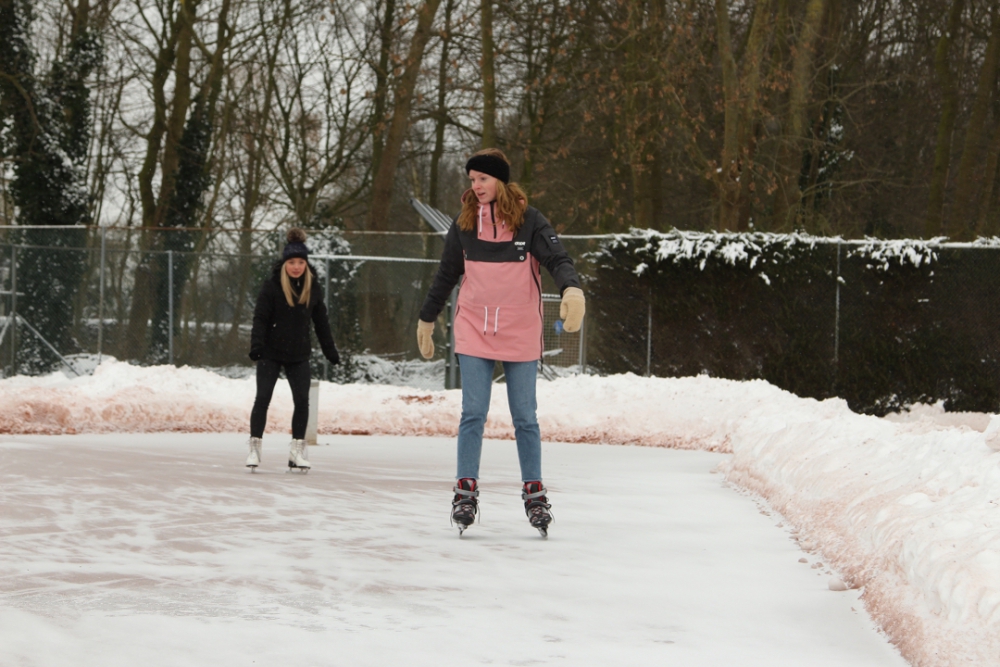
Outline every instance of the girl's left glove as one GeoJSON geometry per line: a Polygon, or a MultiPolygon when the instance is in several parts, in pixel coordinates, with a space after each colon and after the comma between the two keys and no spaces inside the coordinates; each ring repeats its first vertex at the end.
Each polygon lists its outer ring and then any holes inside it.
{"type": "Polygon", "coordinates": [[[563,293],[560,308],[560,317],[563,321],[563,330],[569,333],[574,333],[580,330],[585,312],[585,298],[581,289],[577,287],[567,287],[563,293]]]}
{"type": "Polygon", "coordinates": [[[327,359],[331,365],[338,365],[340,362],[340,357],[338,351],[334,349],[328,352],[324,350],[324,355],[327,359]]]}

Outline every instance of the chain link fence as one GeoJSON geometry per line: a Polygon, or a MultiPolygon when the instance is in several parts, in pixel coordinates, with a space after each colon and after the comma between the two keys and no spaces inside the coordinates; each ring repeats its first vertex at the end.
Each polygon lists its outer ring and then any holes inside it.
{"type": "MultiPolygon", "coordinates": [[[[582,333],[562,332],[555,284],[543,270],[545,353],[541,372],[549,378],[570,372],[763,379],[804,397],[844,397],[856,411],[879,414],[917,402],[945,401],[946,408],[997,412],[1000,396],[1000,247],[935,245],[933,261],[889,268],[851,242],[812,242],[806,254],[779,253],[755,267],[723,262],[653,264],[629,254],[608,254],[609,237],[564,237],[562,242],[576,261],[589,300],[582,333]]],[[[114,229],[30,229],[0,227],[0,373],[5,376],[51,372],[85,373],[107,356],[138,364],[176,364],[210,368],[235,377],[253,372],[247,354],[256,296],[285,242],[282,232],[256,232],[114,229]]],[[[457,386],[460,381],[450,352],[447,309],[439,321],[435,361],[422,361],[413,334],[419,310],[436,271],[444,240],[436,233],[373,233],[311,229],[309,241],[343,363],[330,368],[316,349],[313,376],[340,382],[384,382],[434,388],[457,386]]]]}
{"type": "MultiPolygon", "coordinates": [[[[253,372],[247,355],[255,302],[262,282],[270,275],[285,240],[282,232],[252,232],[124,229],[118,228],[29,229],[0,227],[0,372],[4,376],[45,373],[60,368],[71,374],[84,374],[107,357],[138,364],[173,364],[211,368],[235,377],[253,372]]],[[[421,305],[435,275],[444,240],[435,233],[376,233],[308,229],[312,263],[320,279],[342,363],[331,368],[316,348],[313,375],[329,380],[409,383],[421,386],[457,386],[444,318],[436,336],[439,350],[434,363],[421,360],[416,346],[415,327],[421,305]]],[[[546,353],[543,366],[550,377],[560,373],[557,367],[583,369],[581,335],[563,333],[558,325],[558,297],[544,298],[546,353]]]]}

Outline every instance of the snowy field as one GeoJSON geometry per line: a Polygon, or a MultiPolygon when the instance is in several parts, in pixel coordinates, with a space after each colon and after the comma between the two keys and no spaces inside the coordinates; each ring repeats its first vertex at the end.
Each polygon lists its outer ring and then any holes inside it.
{"type": "Polygon", "coordinates": [[[1000,417],[946,414],[929,406],[892,420],[855,415],[840,401],[803,400],[762,382],[734,382],[704,378],[575,377],[539,383],[539,414],[556,520],[546,542],[527,525],[518,495],[516,462],[503,390],[495,392],[484,460],[482,520],[460,541],[447,519],[460,393],[375,385],[320,386],[320,446],[309,449],[316,468],[307,476],[283,472],[291,403],[286,384],[276,390],[261,474],[251,475],[241,466],[254,379],[230,379],[202,370],[135,367],[107,361],[88,377],[11,378],[0,382],[0,546],[0,665],[234,664],[343,665],[473,663],[477,664],[906,665],[935,666],[1000,665],[1000,417]]]}

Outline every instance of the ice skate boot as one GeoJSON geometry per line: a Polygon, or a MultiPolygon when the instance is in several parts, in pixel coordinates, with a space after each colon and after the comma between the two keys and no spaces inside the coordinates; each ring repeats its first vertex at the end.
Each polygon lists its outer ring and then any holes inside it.
{"type": "Polygon", "coordinates": [[[461,478],[456,484],[453,490],[455,494],[452,504],[451,522],[458,527],[460,536],[473,523],[478,512],[478,499],[479,491],[477,485],[477,480],[470,478],[461,478]]]}
{"type": "Polygon", "coordinates": [[[307,473],[311,467],[307,457],[307,446],[305,440],[301,439],[292,439],[290,446],[288,466],[290,470],[296,469],[300,469],[303,473],[307,473]]]}
{"type": "Polygon", "coordinates": [[[255,472],[256,467],[260,464],[261,458],[262,438],[251,437],[248,442],[249,448],[249,454],[246,460],[246,466],[250,468],[251,472],[255,472]]]}
{"type": "Polygon", "coordinates": [[[547,538],[547,531],[549,524],[554,520],[550,511],[551,507],[547,499],[547,489],[543,486],[541,481],[524,482],[522,497],[524,501],[526,514],[532,526],[538,530],[542,537],[547,538]]]}

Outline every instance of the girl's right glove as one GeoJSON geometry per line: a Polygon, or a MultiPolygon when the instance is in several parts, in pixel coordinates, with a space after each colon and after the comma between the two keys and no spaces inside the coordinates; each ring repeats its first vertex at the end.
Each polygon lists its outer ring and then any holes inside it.
{"type": "Polygon", "coordinates": [[[417,330],[417,337],[418,347],[421,354],[425,359],[431,359],[434,354],[434,350],[433,333],[435,326],[434,322],[426,322],[418,319],[417,330]]]}
{"type": "Polygon", "coordinates": [[[563,321],[563,330],[569,333],[574,333],[580,330],[585,312],[585,298],[581,289],[577,287],[567,287],[563,293],[560,308],[560,317],[563,321]]]}

